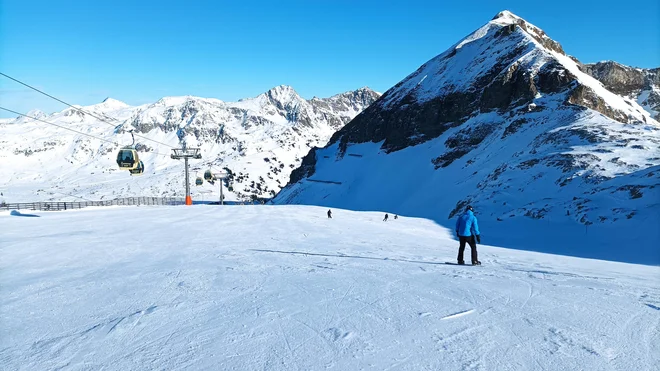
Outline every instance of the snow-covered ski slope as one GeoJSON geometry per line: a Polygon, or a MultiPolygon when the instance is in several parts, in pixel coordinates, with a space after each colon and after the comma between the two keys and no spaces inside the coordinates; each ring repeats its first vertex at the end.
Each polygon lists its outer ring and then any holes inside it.
{"type": "Polygon", "coordinates": [[[124,207],[55,212],[35,212],[39,217],[0,215],[0,368],[10,370],[94,369],[115,370],[635,370],[660,370],[660,268],[480,246],[481,267],[444,265],[456,259],[456,244],[449,231],[426,219],[404,218],[382,222],[383,214],[333,209],[333,219],[327,219],[325,208],[302,206],[241,206],[217,207],[199,205],[190,207],[124,207]]]}

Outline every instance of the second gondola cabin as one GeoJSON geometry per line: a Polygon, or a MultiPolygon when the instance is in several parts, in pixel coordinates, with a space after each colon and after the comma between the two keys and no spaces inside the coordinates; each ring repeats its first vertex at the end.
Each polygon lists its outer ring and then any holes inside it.
{"type": "Polygon", "coordinates": [[[139,160],[138,165],[135,169],[130,169],[129,171],[132,176],[138,175],[142,175],[144,171],[144,165],[142,161],[140,161],[139,160]]]}

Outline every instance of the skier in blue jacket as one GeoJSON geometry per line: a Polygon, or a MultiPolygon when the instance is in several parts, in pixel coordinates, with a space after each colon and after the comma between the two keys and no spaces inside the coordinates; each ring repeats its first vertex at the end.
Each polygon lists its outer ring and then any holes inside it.
{"type": "Polygon", "coordinates": [[[456,232],[459,242],[458,264],[462,265],[465,264],[463,258],[466,243],[470,245],[471,251],[471,257],[472,265],[479,265],[482,263],[478,260],[477,253],[477,247],[475,242],[475,238],[478,243],[482,243],[481,242],[477,219],[474,215],[472,206],[467,206],[466,210],[458,219],[456,223],[456,232]]]}

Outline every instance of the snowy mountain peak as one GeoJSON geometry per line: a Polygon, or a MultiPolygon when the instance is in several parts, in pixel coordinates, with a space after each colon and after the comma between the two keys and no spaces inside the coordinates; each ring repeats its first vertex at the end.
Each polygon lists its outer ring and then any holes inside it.
{"type": "Polygon", "coordinates": [[[121,101],[108,97],[107,97],[100,103],[90,106],[88,107],[90,108],[107,111],[118,110],[130,107],[129,105],[121,101]]]}
{"type": "Polygon", "coordinates": [[[280,85],[270,89],[265,93],[263,94],[268,100],[281,103],[286,103],[294,101],[299,101],[303,100],[298,94],[291,86],[285,85],[280,85]]]}
{"type": "Polygon", "coordinates": [[[186,104],[188,102],[199,100],[202,100],[203,98],[196,97],[188,95],[184,96],[175,96],[163,97],[156,102],[151,105],[154,106],[174,106],[186,104]]]}
{"type": "Polygon", "coordinates": [[[27,117],[21,116],[18,117],[14,119],[3,120],[2,123],[13,124],[18,124],[35,121],[33,120],[36,119],[43,119],[47,117],[48,115],[42,111],[37,109],[33,109],[26,113],[27,117]]]}
{"type": "Polygon", "coordinates": [[[362,87],[356,90],[358,92],[376,92],[367,86],[363,86],[365,87],[362,87]]]}
{"type": "Polygon", "coordinates": [[[383,94],[378,92],[366,86],[363,87],[358,89],[354,91],[355,93],[364,94],[374,94],[379,96],[383,94]]]}
{"type": "Polygon", "coordinates": [[[283,85],[279,85],[272,88],[267,91],[267,94],[296,94],[295,89],[289,85],[281,84],[283,85]]]}
{"type": "Polygon", "coordinates": [[[506,27],[505,34],[510,34],[519,30],[524,32],[541,45],[546,48],[561,54],[565,54],[560,44],[549,37],[546,34],[542,29],[532,24],[520,17],[507,10],[504,10],[496,15],[489,23],[490,24],[497,25],[501,27],[506,27]]]}
{"type": "Polygon", "coordinates": [[[316,98],[316,97],[313,99],[321,99],[319,100],[328,99],[332,99],[336,97],[342,97],[353,96],[362,94],[371,95],[379,95],[377,96],[381,95],[368,87],[363,87],[352,91],[349,91],[335,95],[329,98],[316,98]]]}
{"type": "Polygon", "coordinates": [[[494,20],[498,20],[499,22],[503,22],[516,23],[520,20],[522,20],[522,18],[516,15],[510,11],[508,10],[504,10],[500,12],[497,15],[491,19],[494,20]]]}
{"type": "Polygon", "coordinates": [[[582,71],[580,62],[565,54],[560,44],[547,36],[543,30],[509,12],[503,13],[466,37],[450,49],[430,60],[383,95],[382,105],[389,108],[404,102],[408,104],[415,102],[419,104],[452,95],[461,101],[459,106],[448,102],[443,117],[457,119],[470,115],[476,103],[482,112],[493,110],[507,110],[520,105],[531,105],[537,98],[546,94],[570,91],[569,102],[596,110],[609,117],[621,122],[646,122],[656,125],[650,114],[635,102],[608,91],[595,79],[582,71]]]}
{"type": "Polygon", "coordinates": [[[38,109],[33,109],[26,113],[27,116],[36,118],[41,119],[46,117],[49,115],[44,112],[38,109]]]}
{"type": "Polygon", "coordinates": [[[110,97],[106,97],[101,103],[103,103],[107,105],[124,106],[124,107],[129,105],[128,104],[110,97]]]}

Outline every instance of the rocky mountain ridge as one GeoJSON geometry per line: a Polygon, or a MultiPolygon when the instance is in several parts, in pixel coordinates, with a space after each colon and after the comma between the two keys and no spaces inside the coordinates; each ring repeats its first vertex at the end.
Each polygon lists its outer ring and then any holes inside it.
{"type": "Polygon", "coordinates": [[[620,95],[634,100],[651,114],[654,119],[660,120],[660,68],[646,69],[636,68],[623,65],[613,61],[606,61],[593,64],[583,64],[580,69],[598,80],[609,90],[620,95]]]}

